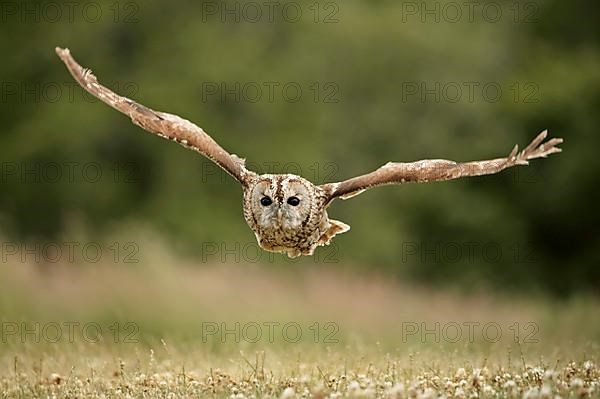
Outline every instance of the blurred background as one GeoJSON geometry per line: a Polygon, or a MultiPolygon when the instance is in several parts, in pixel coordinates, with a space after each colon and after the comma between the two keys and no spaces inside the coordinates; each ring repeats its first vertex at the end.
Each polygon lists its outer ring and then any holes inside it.
{"type": "Polygon", "coordinates": [[[91,308],[104,320],[144,319],[142,330],[163,334],[163,318],[198,322],[206,313],[223,320],[242,316],[215,309],[241,309],[244,317],[303,317],[307,320],[331,320],[340,315],[351,325],[350,313],[370,314],[373,329],[397,337],[386,322],[418,319],[504,317],[505,327],[540,315],[551,329],[561,323],[569,339],[598,337],[598,325],[581,330],[581,324],[591,321],[600,283],[598,157],[600,110],[600,5],[594,2],[532,1],[457,2],[445,1],[302,1],[269,3],[238,1],[103,1],[47,2],[29,1],[1,3],[0,43],[3,55],[0,118],[0,234],[2,245],[0,305],[6,317],[88,317],[91,308]],[[53,51],[55,46],[68,47],[83,66],[91,68],[103,84],[152,108],[176,114],[198,123],[227,150],[246,158],[249,166],[260,173],[297,173],[317,183],[341,180],[376,169],[386,162],[438,158],[465,161],[506,156],[516,142],[523,147],[543,129],[564,140],[563,153],[491,176],[439,183],[382,187],[330,207],[329,216],[351,225],[353,230],[336,238],[332,247],[319,248],[314,257],[294,260],[260,251],[241,213],[241,189],[234,180],[198,154],[151,136],[77,86],[53,51]],[[496,305],[494,297],[530,305],[496,305]],[[441,304],[454,304],[451,312],[441,304]]]}

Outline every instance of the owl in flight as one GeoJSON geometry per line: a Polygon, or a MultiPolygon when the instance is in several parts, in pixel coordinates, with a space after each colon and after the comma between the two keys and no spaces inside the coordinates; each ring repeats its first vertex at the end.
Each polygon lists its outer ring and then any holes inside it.
{"type": "Polygon", "coordinates": [[[347,199],[357,195],[370,188],[381,185],[450,180],[463,177],[493,174],[515,165],[528,165],[528,160],[545,157],[562,150],[555,146],[563,142],[561,138],[555,138],[545,141],[548,131],[544,131],[519,153],[517,144],[507,157],[489,160],[459,163],[447,160],[424,160],[408,163],[390,162],[369,173],[339,182],[316,185],[301,177],[291,174],[258,174],[245,168],[245,160],[226,151],[202,129],[193,123],[178,116],[153,110],[117,94],[100,84],[90,70],[82,68],[73,58],[68,49],[56,48],[56,52],[77,82],[87,91],[110,106],[130,117],[134,124],[163,138],[174,141],[209,158],[239,182],[243,190],[243,212],[245,220],[253,231],[261,248],[267,251],[285,253],[290,257],[297,257],[301,255],[312,255],[316,247],[329,244],[334,236],[348,231],[350,227],[342,222],[330,219],[326,210],[335,198],[347,199]]]}

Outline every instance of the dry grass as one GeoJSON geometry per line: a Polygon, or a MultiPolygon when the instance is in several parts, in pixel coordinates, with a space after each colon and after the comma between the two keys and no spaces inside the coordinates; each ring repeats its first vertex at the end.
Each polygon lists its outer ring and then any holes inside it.
{"type": "Polygon", "coordinates": [[[600,397],[598,299],[581,298],[562,303],[542,299],[504,298],[480,291],[467,294],[407,286],[376,275],[357,276],[336,265],[280,270],[255,264],[201,265],[174,256],[151,237],[144,247],[140,264],[53,264],[45,268],[27,261],[0,264],[2,332],[0,347],[0,392],[3,397],[337,397],[349,396],[384,397],[600,397]],[[77,328],[73,339],[62,338],[52,343],[41,332],[22,335],[27,328],[65,322],[98,323],[103,333],[93,342],[77,328]],[[205,334],[207,325],[231,328],[255,323],[262,327],[262,337],[253,343],[243,334],[205,334]],[[280,327],[286,323],[297,323],[303,334],[297,343],[282,336],[280,327]],[[124,342],[124,329],[115,343],[113,325],[131,323],[136,327],[132,342],[124,342]],[[503,334],[496,340],[482,334],[482,327],[492,322],[503,334]],[[455,342],[443,333],[446,326],[460,326],[462,337],[455,342]],[[280,323],[272,341],[267,338],[265,323],[280,323]],[[334,341],[325,339],[331,331],[326,325],[335,327],[334,341]],[[9,324],[19,330],[13,334],[6,334],[9,324]],[[475,326],[473,336],[469,337],[468,325],[475,326]],[[407,327],[420,329],[408,334],[407,327]],[[315,322],[319,335],[315,339],[315,322]]]}
{"type": "Polygon", "coordinates": [[[600,397],[600,370],[594,361],[545,364],[542,360],[532,364],[517,362],[505,365],[484,361],[477,364],[436,356],[417,354],[406,357],[382,353],[365,355],[356,360],[355,347],[319,355],[315,358],[298,354],[288,357],[280,353],[272,358],[262,352],[251,358],[240,355],[225,368],[208,368],[212,360],[195,353],[172,353],[159,356],[149,353],[144,360],[137,358],[130,364],[119,358],[112,358],[106,354],[101,359],[85,353],[69,352],[61,354],[61,362],[75,364],[83,356],[89,364],[87,368],[79,369],[73,365],[68,373],[51,373],[45,370],[43,363],[35,362],[30,370],[20,363],[20,358],[15,360],[14,372],[0,379],[0,386],[3,397],[229,397],[237,398],[256,397],[347,397],[431,398],[444,397],[471,398],[519,397],[539,398],[600,397]]]}

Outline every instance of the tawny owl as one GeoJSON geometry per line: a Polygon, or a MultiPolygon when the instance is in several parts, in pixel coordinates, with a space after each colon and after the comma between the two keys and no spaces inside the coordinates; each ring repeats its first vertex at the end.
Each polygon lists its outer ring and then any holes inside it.
{"type": "Polygon", "coordinates": [[[461,163],[445,160],[424,160],[408,163],[390,162],[372,172],[340,182],[319,185],[315,185],[302,177],[290,174],[258,174],[246,169],[244,160],[226,151],[198,126],[175,115],[152,110],[125,97],[120,96],[100,84],[90,70],[84,69],[72,58],[68,49],[55,48],[57,53],[78,83],[87,91],[115,109],[129,116],[136,125],[163,138],[174,141],[207,157],[221,167],[241,184],[243,191],[243,212],[245,220],[253,231],[260,246],[268,251],[285,253],[289,256],[312,255],[316,247],[329,244],[333,237],[350,229],[347,224],[328,218],[327,209],[335,198],[347,199],[379,185],[448,180],[462,177],[492,174],[516,165],[527,165],[529,160],[545,156],[562,151],[555,146],[562,143],[562,139],[556,138],[545,141],[548,131],[543,131],[520,153],[516,145],[507,157],[489,160],[461,163]]]}

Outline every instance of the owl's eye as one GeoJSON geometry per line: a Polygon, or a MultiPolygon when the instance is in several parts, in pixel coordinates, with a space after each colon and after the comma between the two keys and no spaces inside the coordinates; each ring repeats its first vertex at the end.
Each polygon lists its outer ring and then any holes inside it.
{"type": "Polygon", "coordinates": [[[298,206],[300,202],[300,199],[294,196],[290,197],[289,197],[287,201],[288,204],[294,206],[298,206]]]}
{"type": "Polygon", "coordinates": [[[265,206],[270,206],[272,203],[273,202],[271,198],[267,196],[264,196],[260,201],[261,205],[265,206]]]}

